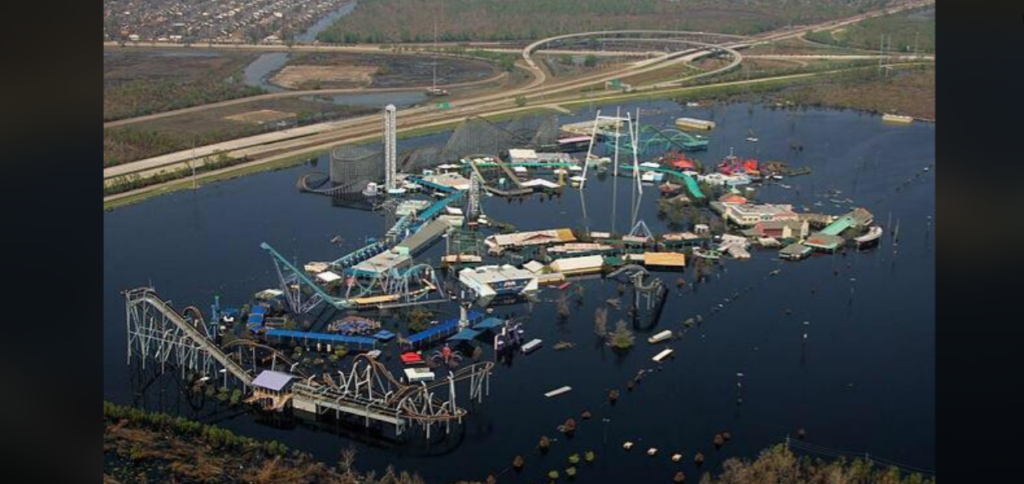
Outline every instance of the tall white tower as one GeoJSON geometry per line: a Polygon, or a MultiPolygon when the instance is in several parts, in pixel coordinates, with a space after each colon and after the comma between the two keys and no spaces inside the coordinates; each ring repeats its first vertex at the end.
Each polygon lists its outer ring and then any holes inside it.
{"type": "Polygon", "coordinates": [[[470,182],[468,206],[467,220],[475,220],[481,215],[480,206],[480,185],[481,181],[476,172],[471,172],[470,177],[470,182]]]}
{"type": "Polygon", "coordinates": [[[385,190],[390,191],[396,189],[397,160],[396,137],[396,107],[392,104],[385,106],[384,119],[384,135],[385,167],[385,190]]]}

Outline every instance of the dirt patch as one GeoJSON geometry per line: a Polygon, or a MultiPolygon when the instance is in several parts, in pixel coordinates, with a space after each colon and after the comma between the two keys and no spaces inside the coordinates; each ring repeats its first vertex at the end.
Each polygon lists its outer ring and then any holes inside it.
{"type": "Polygon", "coordinates": [[[225,116],[225,119],[245,123],[260,125],[297,117],[295,113],[278,111],[274,110],[264,109],[262,110],[252,111],[229,116],[225,116]]]}
{"type": "MultiPolygon", "coordinates": [[[[431,85],[435,71],[438,84],[450,84],[481,80],[497,75],[500,71],[494,64],[481,60],[440,56],[433,57],[426,55],[343,53],[338,52],[324,53],[303,52],[293,54],[288,66],[281,70],[283,72],[291,67],[301,67],[305,66],[336,69],[341,72],[350,71],[356,72],[372,69],[370,88],[396,88],[431,85]]],[[[336,87],[341,88],[357,86],[335,85],[325,82],[319,87],[324,88],[336,87]]]]}
{"type": "Polygon", "coordinates": [[[280,70],[271,80],[274,84],[291,89],[299,89],[323,87],[341,88],[350,87],[366,87],[372,84],[374,76],[378,70],[376,66],[344,64],[337,65],[289,65],[280,70]]]}

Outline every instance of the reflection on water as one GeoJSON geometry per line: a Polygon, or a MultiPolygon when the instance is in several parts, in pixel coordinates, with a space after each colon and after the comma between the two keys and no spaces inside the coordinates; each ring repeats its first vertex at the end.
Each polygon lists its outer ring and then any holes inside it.
{"type": "Polygon", "coordinates": [[[285,52],[274,52],[261,55],[244,69],[244,81],[247,86],[260,87],[269,92],[283,92],[287,90],[268,82],[271,75],[282,68],[289,59],[290,54],[285,52]]]}
{"type": "Polygon", "coordinates": [[[336,21],[352,12],[358,3],[354,0],[352,2],[343,6],[319,20],[302,34],[295,37],[296,41],[302,43],[311,43],[315,41],[317,34],[326,29],[336,21]]]}
{"type": "MultiPolygon", "coordinates": [[[[283,92],[288,90],[269,82],[269,78],[286,64],[290,57],[288,52],[275,52],[261,55],[244,69],[244,80],[247,85],[262,88],[268,92],[283,92]]],[[[312,43],[315,39],[316,35],[331,25],[337,20],[353,11],[358,2],[354,1],[343,6],[319,20],[304,33],[295,37],[296,41],[300,43],[312,43]]]]}
{"type": "MultiPolygon", "coordinates": [[[[757,190],[758,199],[829,213],[849,211],[848,197],[872,211],[880,224],[900,220],[899,254],[885,238],[877,249],[816,257],[797,263],[780,263],[774,251],[756,251],[749,261],[728,260],[711,270],[707,284],[676,287],[677,277],[693,282],[694,270],[657,274],[672,288],[660,321],[654,328],[637,329],[637,345],[627,355],[610,351],[593,332],[593,313],[617,295],[617,284],[597,279],[580,283],[586,294],[564,322],[553,317],[560,290],[547,288],[538,303],[498,308],[495,314],[523,316],[527,337],[544,339],[546,347],[528,356],[518,355],[496,369],[487,399],[473,406],[457,437],[440,446],[417,440],[396,448],[384,446],[365,431],[339,435],[285,422],[263,423],[250,413],[216,412],[220,424],[247,436],[277,440],[331,463],[348,444],[357,446],[359,467],[418,471],[432,482],[477,479],[507,467],[517,453],[527,458],[527,471],[502,475],[501,482],[536,483],[547,470],[564,468],[568,454],[593,449],[599,462],[581,469],[577,483],[667,481],[681,465],[618,449],[626,439],[690,456],[702,449],[708,458],[702,470],[715,470],[726,457],[754,457],[758,451],[805,427],[811,443],[863,451],[926,468],[934,468],[934,172],[917,176],[934,158],[935,125],[890,126],[871,115],[829,110],[774,110],[743,104],[686,110],[670,100],[626,104],[627,109],[643,108],[642,122],[668,127],[681,115],[716,120],[709,151],[693,155],[711,165],[734,149],[736,154],[812,167],[812,173],[757,190]],[[683,328],[681,322],[700,314],[703,320],[672,344],[675,358],[659,367],[650,358],[660,349],[645,342],[650,332],[683,328]],[[595,414],[569,440],[555,427],[586,409],[595,414]],[[541,435],[558,438],[547,457],[534,451],[541,435]],[[734,438],[719,451],[712,450],[712,435],[727,430],[734,438]],[[565,385],[574,390],[553,400],[542,397],[543,392],[565,385]],[[561,340],[577,344],[571,350],[553,351],[550,346],[561,340]],[[649,370],[633,391],[624,388],[641,370],[649,370]],[[622,391],[614,407],[605,398],[612,387],[622,391]],[[743,373],[742,405],[737,404],[737,375],[743,373]],[[746,142],[750,129],[758,134],[759,143],[746,142]],[[429,455],[440,447],[444,456],[429,455]]],[[[265,241],[296,261],[331,260],[360,246],[365,237],[381,235],[386,225],[379,214],[330,206],[329,199],[297,193],[295,179],[314,168],[304,165],[223,182],[160,197],[104,214],[104,397],[119,403],[138,402],[125,361],[124,303],[119,290],[149,283],[178,305],[208,306],[216,294],[233,307],[245,303],[254,291],[277,285],[272,264],[258,242],[265,241]],[[344,237],[340,245],[330,243],[335,234],[344,237]]],[[[592,230],[628,229],[634,179],[592,176],[583,197],[578,190],[516,202],[487,196],[481,207],[491,219],[513,223],[520,230],[589,225],[592,230]]],[[[144,390],[146,406],[187,414],[192,404],[174,402],[175,384],[144,390]]],[[[657,190],[646,186],[637,212],[656,234],[670,230],[657,216],[657,190]]],[[[444,134],[399,140],[399,154],[417,146],[443,144],[444,134]]],[[[444,250],[442,242],[418,258],[436,262],[444,250]]],[[[593,118],[593,110],[560,118],[563,123],[593,118]]],[[[624,310],[611,310],[607,325],[628,317],[624,310]]],[[[681,466],[692,477],[698,470],[688,463],[681,466]]]]}

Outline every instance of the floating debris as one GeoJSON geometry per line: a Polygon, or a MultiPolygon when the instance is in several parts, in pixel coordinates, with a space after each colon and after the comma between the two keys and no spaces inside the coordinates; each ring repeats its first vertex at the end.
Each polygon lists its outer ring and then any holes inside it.
{"type": "Polygon", "coordinates": [[[629,451],[627,450],[631,450],[634,445],[634,443],[630,441],[626,441],[623,445],[623,449],[629,451]]]}
{"type": "Polygon", "coordinates": [[[681,453],[676,453],[671,456],[671,460],[674,462],[678,462],[677,463],[681,461],[683,456],[681,453]]]}
{"type": "Polygon", "coordinates": [[[567,435],[572,435],[575,431],[577,427],[576,419],[569,417],[564,424],[558,427],[559,431],[567,435]]]}
{"type": "Polygon", "coordinates": [[[569,386],[563,386],[545,393],[545,397],[549,398],[557,396],[568,392],[573,389],[569,386]]]}
{"type": "Polygon", "coordinates": [[[561,350],[570,349],[574,347],[575,345],[574,343],[565,341],[559,341],[559,342],[554,345],[553,344],[553,349],[556,350],[561,350]]]}
{"type": "Polygon", "coordinates": [[[686,478],[684,473],[682,472],[684,471],[678,471],[674,476],[672,481],[678,484],[684,483],[686,478]]]}
{"type": "Polygon", "coordinates": [[[703,453],[698,451],[695,455],[694,458],[694,464],[698,467],[702,465],[705,459],[703,453]]]}
{"type": "Polygon", "coordinates": [[[654,447],[652,447],[647,450],[647,455],[650,456],[656,456],[658,452],[658,449],[654,447]]]}

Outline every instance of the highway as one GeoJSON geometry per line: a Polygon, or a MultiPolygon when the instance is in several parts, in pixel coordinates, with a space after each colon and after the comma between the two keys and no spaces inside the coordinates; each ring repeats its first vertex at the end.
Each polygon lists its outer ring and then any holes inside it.
{"type": "MultiPolygon", "coordinates": [[[[642,87],[649,90],[678,86],[682,82],[720,73],[737,66],[742,59],[737,50],[763,43],[799,37],[810,31],[836,27],[932,3],[934,0],[908,3],[820,24],[776,31],[752,37],[720,36],[729,41],[718,45],[676,40],[697,46],[650,59],[625,64],[620,67],[577,78],[550,82],[547,73],[531,58],[538,48],[553,41],[583,36],[612,35],[616,32],[640,35],[681,35],[685,32],[629,30],[625,31],[576,33],[539,40],[525,47],[522,52],[523,61],[516,66],[528,71],[534,78],[524,86],[496,93],[490,93],[451,101],[452,109],[440,111],[429,105],[401,111],[398,122],[398,131],[439,126],[476,116],[505,114],[535,108],[555,108],[561,102],[579,100],[578,91],[586,86],[599,85],[610,80],[649,72],[692,60],[721,51],[729,53],[734,61],[719,69],[678,80],[642,87]],[[516,106],[515,99],[521,95],[529,101],[526,108],[516,106]]],[[[219,151],[236,158],[247,156],[254,161],[204,174],[211,176],[284,159],[299,154],[326,150],[340,144],[369,140],[380,136],[380,116],[370,115],[338,122],[323,123],[224,142],[189,150],[104,169],[104,180],[131,173],[145,176],[163,170],[186,166],[189,160],[204,157],[219,151]]],[[[104,202],[162,188],[165,183],[122,194],[105,197],[104,202]]],[[[689,35],[718,35],[704,32],[690,32],[689,35]]]]}

